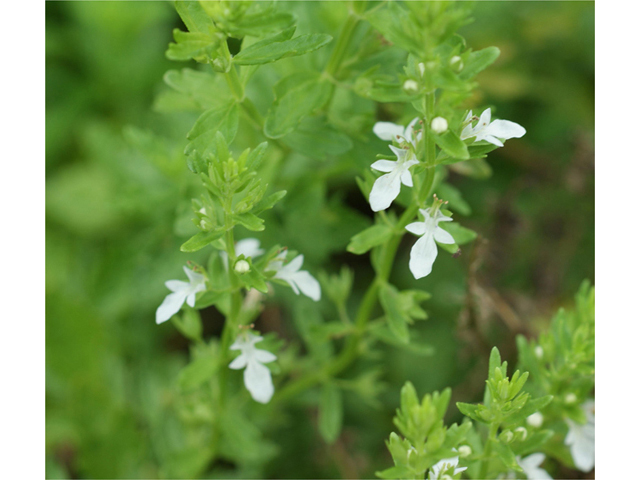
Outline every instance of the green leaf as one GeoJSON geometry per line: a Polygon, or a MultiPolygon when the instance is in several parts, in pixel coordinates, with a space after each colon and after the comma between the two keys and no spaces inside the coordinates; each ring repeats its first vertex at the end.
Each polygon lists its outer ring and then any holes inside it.
{"type": "Polygon", "coordinates": [[[181,245],[180,250],[183,252],[194,252],[199,250],[203,248],[224,235],[225,231],[222,229],[217,229],[207,232],[200,232],[195,235],[181,245]]]}
{"type": "Polygon", "coordinates": [[[383,479],[411,479],[415,478],[415,473],[408,468],[404,466],[394,466],[383,471],[375,472],[376,476],[383,479]]]}
{"type": "Polygon", "coordinates": [[[334,443],[337,439],[342,428],[343,414],[343,405],[342,396],[339,388],[333,384],[326,382],[323,386],[319,408],[319,430],[321,435],[325,441],[330,444],[334,443]]]}
{"type": "Polygon", "coordinates": [[[214,376],[217,369],[216,359],[212,356],[204,356],[195,359],[180,372],[178,383],[180,388],[185,391],[192,390],[198,387],[214,376]]]}
{"type": "Polygon", "coordinates": [[[238,113],[238,106],[235,102],[231,102],[222,107],[213,108],[204,112],[198,119],[192,129],[187,135],[190,142],[185,149],[184,153],[188,156],[196,152],[202,156],[215,155],[217,150],[215,139],[218,132],[222,133],[227,143],[231,143],[235,137],[237,131],[239,118],[238,113]]]}
{"type": "Polygon", "coordinates": [[[456,405],[462,414],[474,420],[482,423],[486,423],[486,421],[480,417],[477,413],[477,405],[460,402],[457,402],[456,405]]]}
{"type": "Polygon", "coordinates": [[[391,227],[385,224],[378,224],[370,227],[352,237],[350,242],[347,247],[348,251],[357,255],[364,254],[372,248],[385,242],[393,235],[393,231],[391,227]]]}
{"type": "Polygon", "coordinates": [[[174,29],[173,34],[175,42],[170,44],[166,53],[166,57],[171,60],[178,61],[186,61],[192,59],[202,63],[206,63],[209,57],[214,55],[219,43],[207,33],[199,33],[183,32],[178,29],[174,29]]]}
{"type": "Polygon", "coordinates": [[[269,63],[286,57],[297,56],[316,50],[329,43],[332,39],[331,35],[321,34],[316,34],[302,35],[295,38],[291,39],[295,29],[294,26],[274,36],[258,42],[244,49],[233,58],[233,62],[240,65],[252,65],[269,63]]]}
{"type": "Polygon", "coordinates": [[[197,342],[202,339],[202,325],[199,313],[194,308],[187,308],[182,315],[181,319],[176,315],[172,316],[172,321],[178,330],[186,337],[197,342]]]}
{"type": "Polygon", "coordinates": [[[409,332],[407,323],[410,319],[404,314],[401,307],[398,292],[394,287],[388,284],[384,284],[380,289],[379,295],[381,303],[385,312],[388,325],[392,333],[403,343],[409,343],[409,332]]]}
{"type": "Polygon", "coordinates": [[[279,138],[294,130],[302,119],[324,106],[330,97],[332,88],[329,82],[321,78],[318,73],[295,73],[283,79],[275,85],[276,100],[267,114],[264,130],[265,135],[270,138],[279,138]]]}
{"type": "Polygon", "coordinates": [[[456,222],[442,222],[438,225],[452,235],[457,245],[463,245],[469,243],[477,238],[477,233],[472,230],[462,226],[456,222]]]}
{"type": "Polygon", "coordinates": [[[243,274],[238,276],[243,283],[247,290],[254,288],[259,291],[263,293],[268,293],[268,287],[265,281],[264,275],[253,265],[252,258],[244,258],[249,263],[250,267],[249,271],[243,274]]]}
{"type": "Polygon", "coordinates": [[[411,13],[399,5],[395,2],[390,2],[385,9],[374,8],[365,13],[365,17],[373,27],[381,33],[389,42],[417,55],[423,54],[424,45],[423,42],[423,32],[411,13]]]}
{"type": "Polygon", "coordinates": [[[514,454],[512,450],[509,446],[504,444],[500,442],[493,442],[494,448],[498,455],[501,460],[508,469],[513,470],[520,472],[522,471],[522,469],[517,462],[514,454]]]}
{"type": "Polygon", "coordinates": [[[238,215],[232,215],[232,219],[246,228],[251,231],[260,231],[264,230],[264,220],[256,216],[251,213],[246,213],[238,215]]]}
{"type": "Polygon", "coordinates": [[[214,26],[212,21],[203,8],[199,1],[181,1],[183,0],[174,2],[174,5],[178,14],[190,32],[209,33],[214,26]]]}
{"type": "Polygon", "coordinates": [[[463,160],[467,160],[470,158],[469,153],[465,144],[453,131],[449,130],[443,134],[434,136],[436,144],[448,155],[452,158],[463,160]]]}
{"type": "Polygon", "coordinates": [[[258,214],[266,210],[270,209],[285,196],[287,192],[285,190],[281,190],[270,195],[263,199],[254,206],[253,211],[254,214],[258,214]]]}
{"type": "Polygon", "coordinates": [[[294,150],[306,156],[320,160],[324,160],[329,156],[338,156],[350,150],[354,146],[349,136],[336,130],[323,119],[317,116],[309,118],[303,120],[296,130],[285,136],[282,141],[294,150]]]}
{"type": "Polygon", "coordinates": [[[463,80],[467,80],[472,78],[492,64],[500,55],[500,50],[496,47],[489,47],[470,54],[465,61],[465,66],[458,76],[463,80]]]}

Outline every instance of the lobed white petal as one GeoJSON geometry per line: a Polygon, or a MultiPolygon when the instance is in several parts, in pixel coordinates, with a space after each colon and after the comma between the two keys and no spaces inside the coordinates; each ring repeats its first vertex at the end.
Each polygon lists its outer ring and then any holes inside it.
{"type": "Polygon", "coordinates": [[[450,233],[446,231],[440,227],[436,227],[434,231],[434,239],[438,242],[444,244],[452,244],[456,243],[455,240],[450,233]]]}
{"type": "Polygon", "coordinates": [[[315,301],[319,301],[321,297],[321,290],[319,282],[307,271],[300,271],[296,272],[292,279],[297,286],[303,294],[315,301]]]}
{"type": "Polygon", "coordinates": [[[437,247],[434,239],[431,235],[425,234],[419,239],[415,243],[410,252],[410,259],[409,266],[410,270],[416,279],[423,278],[431,273],[433,264],[437,255],[437,247]]]}
{"type": "Polygon", "coordinates": [[[165,282],[165,286],[170,290],[173,292],[179,292],[187,290],[189,288],[190,284],[186,282],[178,280],[170,280],[165,282]]]}
{"type": "Polygon", "coordinates": [[[425,234],[427,230],[427,228],[425,222],[412,222],[414,223],[408,224],[405,228],[405,229],[414,234],[420,236],[425,234]]]}
{"type": "Polygon", "coordinates": [[[506,120],[494,120],[485,130],[485,134],[491,135],[503,139],[520,138],[526,134],[526,130],[517,123],[506,120]]]}
{"type": "Polygon", "coordinates": [[[238,241],[235,245],[235,250],[236,256],[244,255],[246,257],[257,257],[264,253],[264,250],[260,248],[260,240],[253,238],[248,238],[238,241]]]}
{"type": "Polygon", "coordinates": [[[371,168],[378,171],[386,173],[392,172],[398,165],[398,161],[382,160],[378,160],[371,165],[371,168]]]}
{"type": "Polygon", "coordinates": [[[401,181],[398,175],[390,173],[381,176],[375,181],[369,196],[369,200],[372,210],[375,212],[387,209],[400,192],[401,186],[401,181]]]}
{"type": "Polygon", "coordinates": [[[274,389],[270,370],[263,365],[257,362],[250,362],[244,371],[244,382],[247,389],[255,401],[265,404],[269,402],[273,395],[274,389]]]}
{"type": "Polygon", "coordinates": [[[276,360],[277,359],[276,355],[266,350],[258,349],[256,348],[254,352],[254,359],[261,363],[269,363],[276,360]]]}
{"type": "Polygon", "coordinates": [[[395,124],[390,122],[378,122],[374,125],[373,130],[374,134],[380,138],[381,140],[390,141],[396,140],[398,135],[402,136],[404,133],[404,128],[400,125],[395,124]]]}
{"type": "Polygon", "coordinates": [[[166,296],[162,303],[156,311],[156,324],[162,323],[169,319],[180,310],[186,298],[186,296],[181,292],[175,292],[166,296]]]}
{"type": "Polygon", "coordinates": [[[241,354],[236,358],[229,364],[229,368],[237,370],[237,369],[241,369],[247,366],[248,362],[248,356],[244,354],[241,354]]]}

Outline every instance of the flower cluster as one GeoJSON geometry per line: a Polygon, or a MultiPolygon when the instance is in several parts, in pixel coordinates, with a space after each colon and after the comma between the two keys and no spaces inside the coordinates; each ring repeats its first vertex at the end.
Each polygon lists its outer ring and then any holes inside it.
{"type": "Polygon", "coordinates": [[[589,472],[594,468],[595,464],[595,402],[592,400],[588,400],[581,406],[586,418],[586,424],[578,424],[571,420],[567,420],[569,431],[564,442],[569,448],[576,467],[583,472],[589,472]]]}

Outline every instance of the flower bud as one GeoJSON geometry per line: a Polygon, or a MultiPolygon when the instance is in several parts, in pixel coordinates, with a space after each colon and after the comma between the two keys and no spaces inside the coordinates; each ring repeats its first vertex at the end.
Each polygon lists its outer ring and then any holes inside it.
{"type": "Polygon", "coordinates": [[[542,359],[544,355],[544,352],[543,348],[539,345],[537,346],[536,346],[534,350],[534,354],[538,359],[542,359]]]}
{"type": "Polygon", "coordinates": [[[509,430],[505,430],[499,435],[499,439],[502,443],[507,444],[513,441],[514,437],[514,433],[509,430]]]}
{"type": "Polygon", "coordinates": [[[434,132],[438,134],[443,133],[448,130],[448,123],[446,119],[442,117],[438,116],[433,119],[431,123],[431,128],[434,132]]]}
{"type": "Polygon", "coordinates": [[[467,445],[463,445],[459,447],[458,448],[458,453],[461,458],[465,458],[471,455],[472,451],[471,447],[467,445]]]}
{"type": "Polygon", "coordinates": [[[464,64],[461,58],[462,57],[455,55],[457,56],[453,56],[450,60],[449,65],[454,72],[458,73],[464,68],[464,64]]]}
{"type": "Polygon", "coordinates": [[[238,260],[235,265],[234,268],[235,272],[239,274],[243,274],[248,272],[249,270],[250,272],[250,264],[245,260],[238,260]]]}
{"type": "Polygon", "coordinates": [[[419,64],[418,62],[418,69],[422,78],[424,75],[425,70],[425,66],[424,63],[420,62],[419,64]]]}
{"type": "Polygon", "coordinates": [[[419,89],[419,85],[418,84],[415,80],[409,79],[405,81],[403,85],[403,89],[406,93],[411,94],[417,93],[419,89]]]}
{"type": "Polygon", "coordinates": [[[568,393],[564,398],[564,402],[567,404],[572,404],[576,402],[577,400],[577,396],[573,393],[568,393]]]}
{"type": "Polygon", "coordinates": [[[544,418],[542,414],[538,412],[537,412],[528,416],[526,420],[527,424],[533,427],[538,428],[543,424],[544,418]]]}
{"type": "Polygon", "coordinates": [[[527,429],[523,427],[519,427],[514,430],[514,432],[517,440],[519,441],[523,441],[527,438],[528,434],[527,429]]]}

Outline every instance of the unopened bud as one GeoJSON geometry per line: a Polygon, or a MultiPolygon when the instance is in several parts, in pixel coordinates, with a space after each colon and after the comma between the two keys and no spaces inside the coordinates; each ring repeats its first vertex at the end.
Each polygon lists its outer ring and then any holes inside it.
{"type": "Polygon", "coordinates": [[[241,260],[237,261],[234,267],[235,272],[239,274],[243,274],[248,272],[250,269],[250,264],[245,260],[241,260]]]}
{"type": "Polygon", "coordinates": [[[577,396],[573,393],[568,393],[564,398],[564,402],[567,404],[572,404],[576,402],[577,400],[577,396]]]}
{"type": "Polygon", "coordinates": [[[527,424],[533,427],[538,428],[543,424],[544,418],[542,414],[538,412],[537,412],[528,416],[526,420],[527,424]]]}
{"type": "Polygon", "coordinates": [[[438,116],[433,119],[431,123],[431,128],[434,132],[438,134],[443,133],[448,130],[448,123],[446,119],[442,117],[438,116]]]}
{"type": "Polygon", "coordinates": [[[464,67],[464,64],[461,58],[461,57],[456,55],[451,58],[449,64],[452,69],[453,70],[457,73],[461,71],[464,67]]]}
{"type": "Polygon", "coordinates": [[[421,77],[423,77],[425,72],[425,67],[424,63],[420,62],[419,64],[418,62],[418,69],[420,73],[421,77]]]}
{"type": "Polygon", "coordinates": [[[505,430],[499,435],[499,439],[502,443],[507,444],[514,440],[514,433],[509,430],[505,430]]]}
{"type": "Polygon", "coordinates": [[[514,432],[516,436],[519,441],[524,441],[527,437],[528,433],[525,427],[519,427],[514,430],[514,432]]]}
{"type": "Polygon", "coordinates": [[[537,346],[536,346],[534,350],[534,354],[538,359],[542,359],[544,355],[544,352],[543,348],[539,345],[537,346]]]}
{"type": "Polygon", "coordinates": [[[417,93],[419,89],[419,85],[418,84],[415,80],[409,79],[405,81],[403,85],[403,89],[405,92],[410,94],[417,93]]]}
{"type": "Polygon", "coordinates": [[[203,207],[199,210],[199,214],[200,213],[204,215],[206,214],[206,210],[205,207],[203,207]]]}
{"type": "Polygon", "coordinates": [[[461,458],[465,458],[471,455],[472,451],[471,447],[467,445],[463,445],[459,447],[458,448],[458,453],[461,458]]]}

